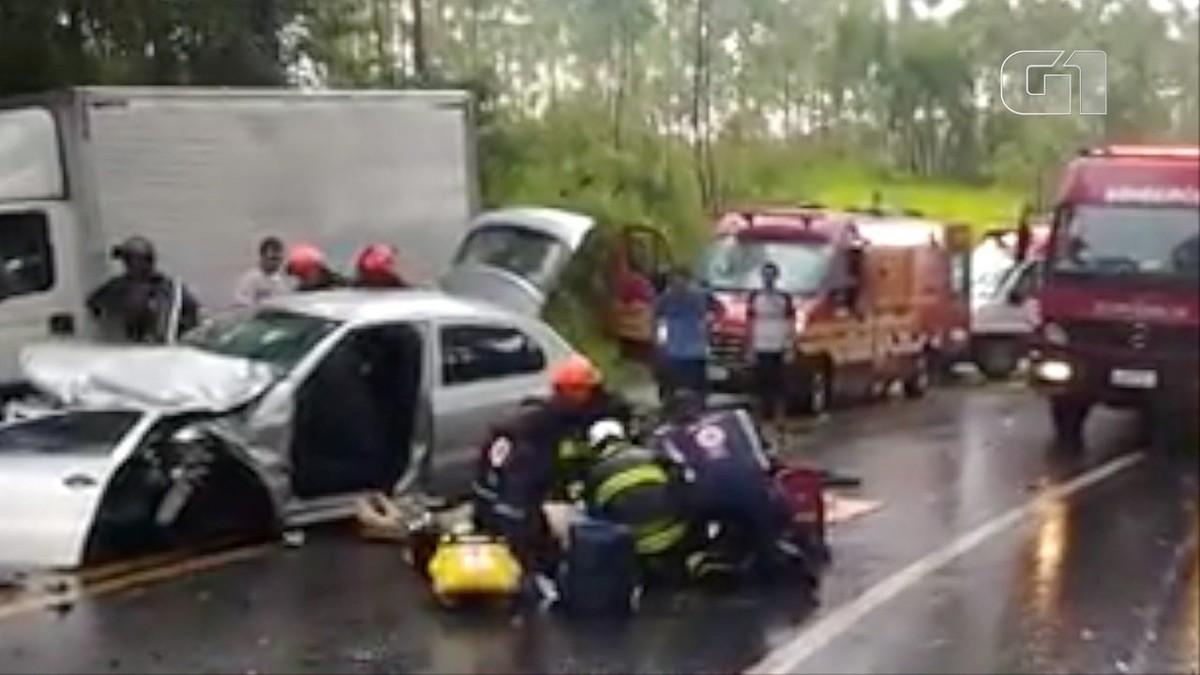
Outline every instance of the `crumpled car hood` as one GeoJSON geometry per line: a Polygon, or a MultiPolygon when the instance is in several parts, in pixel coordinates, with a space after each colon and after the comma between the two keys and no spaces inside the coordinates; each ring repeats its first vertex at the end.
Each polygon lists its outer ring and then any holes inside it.
{"type": "Polygon", "coordinates": [[[214,354],[184,346],[105,345],[63,341],[32,345],[21,350],[20,365],[24,377],[33,387],[65,406],[92,408],[127,408],[165,412],[226,412],[247,403],[265,391],[276,379],[276,374],[268,364],[214,354]]]}

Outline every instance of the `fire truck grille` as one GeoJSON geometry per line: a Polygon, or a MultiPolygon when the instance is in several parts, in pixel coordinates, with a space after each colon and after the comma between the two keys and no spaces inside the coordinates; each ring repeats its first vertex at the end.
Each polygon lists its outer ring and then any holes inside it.
{"type": "Polygon", "coordinates": [[[716,362],[724,362],[735,361],[740,359],[743,349],[743,340],[738,336],[729,334],[715,333],[710,336],[710,351],[711,359],[716,362]]]}
{"type": "Polygon", "coordinates": [[[1195,327],[1159,326],[1143,323],[1081,320],[1068,323],[1065,327],[1072,341],[1082,344],[1140,352],[1159,356],[1196,354],[1200,332],[1195,327]]]}

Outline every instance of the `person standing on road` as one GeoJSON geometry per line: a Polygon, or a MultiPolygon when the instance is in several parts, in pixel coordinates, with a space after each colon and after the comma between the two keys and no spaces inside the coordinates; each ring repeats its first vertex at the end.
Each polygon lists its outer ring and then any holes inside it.
{"type": "Polygon", "coordinates": [[[791,357],[791,350],[795,336],[795,309],[791,296],[778,288],[779,267],[773,262],[766,262],[761,269],[762,288],[751,292],[748,301],[747,322],[748,330],[747,355],[752,369],[755,392],[763,422],[774,426],[777,440],[782,441],[786,413],[785,408],[784,374],[791,357]]]}
{"type": "Polygon", "coordinates": [[[289,292],[293,289],[293,283],[284,270],[284,246],[281,240],[276,237],[271,236],[263,239],[259,244],[257,265],[243,274],[239,280],[234,293],[234,304],[239,307],[252,307],[271,297],[289,292]]]}
{"type": "Polygon", "coordinates": [[[125,269],[122,274],[112,277],[89,295],[86,302],[87,309],[98,321],[103,332],[111,339],[140,343],[169,343],[199,322],[199,305],[182,282],[162,274],[156,267],[156,256],[153,244],[145,237],[133,236],[113,249],[112,256],[121,261],[125,269]]]}
{"type": "Polygon", "coordinates": [[[668,287],[655,302],[655,316],[659,389],[660,400],[665,402],[679,389],[691,390],[706,398],[707,386],[707,361],[709,321],[723,310],[721,305],[705,290],[694,284],[687,269],[680,267],[671,272],[668,287]]]}

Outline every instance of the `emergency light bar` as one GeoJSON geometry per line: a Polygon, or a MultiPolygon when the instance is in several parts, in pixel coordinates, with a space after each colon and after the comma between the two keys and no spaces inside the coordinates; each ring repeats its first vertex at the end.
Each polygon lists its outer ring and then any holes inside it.
{"type": "Polygon", "coordinates": [[[1139,157],[1155,157],[1189,159],[1200,160],[1200,147],[1190,146],[1148,146],[1126,145],[1113,145],[1097,148],[1085,149],[1080,153],[1085,156],[1139,157]]]}

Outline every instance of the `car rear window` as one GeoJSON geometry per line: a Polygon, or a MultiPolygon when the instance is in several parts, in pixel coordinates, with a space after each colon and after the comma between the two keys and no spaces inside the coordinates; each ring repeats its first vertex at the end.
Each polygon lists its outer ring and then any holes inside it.
{"type": "Polygon", "coordinates": [[[75,454],[102,455],[111,452],[116,444],[130,431],[140,418],[140,413],[129,411],[74,411],[61,414],[53,414],[19,422],[0,428],[0,454],[75,454]]]}

